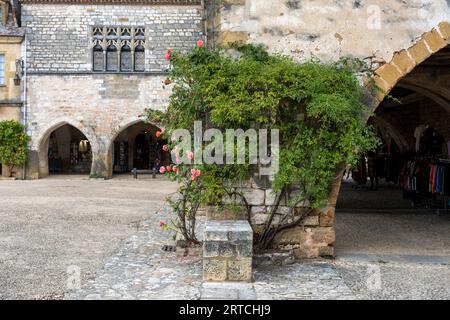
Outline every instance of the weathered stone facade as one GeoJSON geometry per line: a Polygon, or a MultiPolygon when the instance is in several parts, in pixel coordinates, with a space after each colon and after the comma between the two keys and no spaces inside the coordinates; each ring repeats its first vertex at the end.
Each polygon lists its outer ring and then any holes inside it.
{"type": "Polygon", "coordinates": [[[27,28],[27,61],[29,73],[51,73],[92,72],[92,52],[91,48],[92,38],[91,34],[93,26],[123,26],[132,27],[145,26],[147,35],[146,44],[146,71],[162,72],[166,70],[168,65],[164,58],[167,48],[184,50],[192,47],[198,39],[202,37],[202,11],[200,6],[163,6],[141,5],[92,5],[24,4],[22,19],[23,26],[27,28]]]}
{"type": "MultiPolygon", "coordinates": [[[[162,88],[168,63],[163,57],[167,48],[184,50],[193,46],[198,39],[205,37],[210,47],[227,46],[234,42],[262,44],[271,51],[289,55],[298,60],[305,60],[314,56],[324,61],[334,61],[346,55],[369,60],[379,67],[375,80],[382,91],[372,101],[377,107],[387,93],[402,80],[404,86],[422,90],[433,103],[449,108],[448,76],[441,76],[437,82],[434,70],[411,74],[424,60],[446,48],[450,42],[450,5],[448,0],[408,1],[368,0],[346,0],[342,1],[322,0],[312,1],[271,0],[213,0],[202,2],[194,0],[139,0],[97,1],[79,0],[69,3],[64,0],[23,0],[22,23],[26,30],[26,102],[23,108],[31,140],[27,174],[28,178],[39,178],[48,174],[47,152],[49,136],[56,129],[67,123],[82,131],[91,144],[93,157],[91,173],[97,176],[112,177],[112,145],[116,137],[128,127],[140,121],[139,115],[147,108],[162,110],[167,106],[170,88],[162,88]],[[145,72],[93,72],[93,29],[97,27],[145,27],[145,72]]],[[[277,246],[294,251],[298,259],[333,255],[335,206],[340,184],[339,175],[330,188],[330,197],[327,207],[311,214],[302,225],[282,233],[276,239],[277,246]]],[[[266,221],[268,212],[274,201],[270,188],[252,183],[245,188],[251,209],[251,220],[256,229],[266,221]]],[[[399,120],[380,117],[389,126],[404,129],[399,120]]],[[[406,146],[412,143],[392,130],[398,144],[406,146]]],[[[443,117],[442,110],[429,113],[430,120],[443,117]]],[[[282,205],[279,212],[288,208],[282,205]]]]}
{"type": "Polygon", "coordinates": [[[208,11],[209,15],[208,33],[211,45],[221,45],[235,41],[243,41],[251,43],[262,43],[272,51],[282,53],[298,59],[307,59],[313,55],[325,61],[335,61],[340,57],[348,55],[363,58],[373,55],[390,62],[395,52],[409,47],[424,33],[437,26],[440,22],[449,20],[450,14],[449,2],[445,0],[411,1],[367,0],[345,0],[341,1],[325,0],[308,1],[304,0],[274,0],[270,1],[250,0],[212,0],[208,11]]]}
{"type": "Polygon", "coordinates": [[[151,2],[135,4],[125,1],[120,4],[104,4],[96,5],[79,3],[75,4],[49,4],[31,0],[25,1],[22,13],[22,22],[27,31],[26,41],[27,81],[27,105],[28,131],[32,139],[27,171],[28,178],[38,178],[48,174],[47,154],[48,138],[52,131],[65,124],[69,124],[80,130],[90,140],[93,156],[91,174],[97,176],[112,177],[112,155],[111,146],[114,139],[121,131],[138,122],[145,109],[163,110],[167,105],[170,88],[164,89],[163,82],[169,63],[163,58],[167,49],[185,50],[195,45],[196,41],[203,38],[202,8],[197,1],[173,2],[187,5],[155,5],[151,2]],[[94,26],[109,27],[145,27],[145,72],[93,72],[92,59],[92,31],[94,26]]]}
{"type": "MultiPolygon", "coordinates": [[[[279,0],[269,1],[247,0],[214,0],[206,10],[208,17],[207,31],[210,47],[227,47],[234,43],[244,43],[263,44],[270,52],[285,54],[299,61],[304,61],[316,56],[322,61],[334,61],[347,56],[365,59],[372,64],[372,68],[377,68],[375,82],[382,90],[366,100],[376,109],[389,92],[397,85],[420,93],[429,99],[422,102],[425,117],[420,117],[430,122],[449,118],[450,96],[448,89],[448,65],[444,61],[448,54],[442,53],[440,59],[436,54],[449,47],[450,13],[450,2],[445,0],[423,1],[389,1],[385,0],[359,1],[350,0],[342,1],[321,0],[317,1],[297,1],[279,0]],[[440,64],[441,68],[419,67],[425,60],[435,55],[434,66],[440,64]]],[[[276,246],[293,251],[297,258],[313,258],[319,256],[332,256],[334,252],[333,245],[335,241],[334,219],[335,207],[340,187],[340,174],[330,187],[330,194],[327,206],[311,214],[301,226],[283,232],[275,238],[276,246]]],[[[383,115],[376,118],[377,126],[387,127],[397,144],[407,150],[413,141],[408,141],[405,131],[413,131],[417,122],[409,110],[394,117],[383,115]]],[[[274,201],[270,189],[251,183],[247,192],[251,208],[251,220],[257,230],[267,219],[267,213],[274,201]]],[[[447,122],[441,121],[441,131],[447,137],[448,128],[443,128],[447,122]]],[[[280,213],[287,208],[280,206],[280,213]]]]}

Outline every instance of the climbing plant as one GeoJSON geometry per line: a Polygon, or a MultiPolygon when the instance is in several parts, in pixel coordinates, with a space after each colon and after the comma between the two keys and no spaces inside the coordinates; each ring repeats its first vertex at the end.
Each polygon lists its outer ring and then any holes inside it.
{"type": "Polygon", "coordinates": [[[23,125],[16,121],[10,120],[5,121],[0,121],[0,162],[6,165],[9,169],[9,174],[11,178],[14,173],[14,169],[18,166],[24,165],[26,160],[26,151],[27,145],[29,138],[25,132],[25,129],[23,125]]]}
{"type": "MultiPolygon", "coordinates": [[[[377,139],[365,120],[370,111],[362,102],[363,89],[355,74],[367,69],[361,61],[346,58],[334,63],[325,63],[315,60],[298,63],[288,57],[270,54],[261,46],[245,45],[228,51],[208,50],[201,44],[186,53],[168,51],[166,57],[171,63],[170,75],[164,83],[173,87],[167,112],[148,111],[149,120],[167,124],[167,134],[181,128],[194,132],[194,120],[202,121],[203,129],[214,128],[224,131],[228,129],[278,129],[280,133],[280,170],[273,178],[272,187],[276,200],[263,231],[255,236],[258,247],[264,249],[270,247],[277,233],[296,226],[313,210],[326,204],[331,181],[335,178],[340,165],[355,162],[358,153],[372,149],[377,145],[377,139]],[[288,195],[291,212],[281,219],[273,219],[281,198],[288,195]],[[312,210],[301,215],[295,214],[295,207],[306,206],[312,210]]],[[[202,175],[195,180],[199,187],[191,191],[196,194],[190,208],[195,209],[202,203],[210,205],[222,206],[224,197],[242,195],[234,186],[247,179],[254,167],[250,165],[203,165],[201,169],[202,175]]],[[[189,212],[189,219],[195,219],[195,213],[189,212]]],[[[168,149],[177,148],[175,141],[168,149]]],[[[184,178],[189,180],[190,170],[185,170],[189,174],[184,178]]],[[[195,166],[188,165],[191,171],[195,166]]],[[[180,210],[177,204],[174,209],[180,210]]],[[[181,190],[187,190],[185,185],[181,190]]]]}

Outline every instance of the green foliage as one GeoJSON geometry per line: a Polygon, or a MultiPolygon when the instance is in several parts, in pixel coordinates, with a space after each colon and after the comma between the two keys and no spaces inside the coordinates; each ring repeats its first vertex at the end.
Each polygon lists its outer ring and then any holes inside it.
{"type": "Polygon", "coordinates": [[[10,176],[12,176],[14,168],[18,166],[24,165],[26,160],[26,150],[29,139],[25,132],[25,129],[23,125],[16,121],[0,121],[0,161],[9,167],[10,176]]]}
{"type": "MultiPolygon", "coordinates": [[[[273,183],[273,188],[278,194],[292,189],[301,190],[290,200],[292,206],[307,202],[312,209],[323,206],[327,198],[330,183],[335,176],[339,165],[355,162],[357,153],[375,148],[378,142],[371,129],[365,122],[369,109],[361,102],[363,92],[355,74],[364,71],[364,62],[353,59],[342,59],[335,63],[326,64],[315,60],[297,64],[291,58],[279,55],[270,55],[260,46],[246,45],[236,49],[233,57],[226,53],[197,47],[185,54],[172,53],[171,60],[173,66],[169,78],[174,87],[166,113],[148,112],[149,120],[166,123],[169,132],[174,129],[183,128],[192,131],[194,120],[203,120],[204,128],[233,129],[266,128],[280,130],[281,145],[280,158],[280,169],[273,183]]],[[[233,182],[246,180],[252,166],[220,165],[205,166],[202,178],[202,201],[206,203],[218,203],[223,196],[231,192],[226,188],[233,182]]]]}

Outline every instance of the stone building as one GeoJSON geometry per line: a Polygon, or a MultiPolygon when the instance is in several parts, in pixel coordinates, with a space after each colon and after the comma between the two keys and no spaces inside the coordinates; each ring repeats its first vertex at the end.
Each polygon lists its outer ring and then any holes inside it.
{"type": "MultiPolygon", "coordinates": [[[[432,135],[437,135],[444,143],[441,152],[434,157],[450,158],[450,130],[448,125],[450,117],[450,2],[445,0],[411,1],[365,0],[345,0],[341,1],[321,0],[275,0],[271,1],[249,0],[211,0],[206,8],[208,41],[210,47],[226,47],[235,42],[262,44],[271,51],[287,55],[299,61],[304,61],[316,57],[325,62],[336,61],[342,57],[354,57],[366,60],[376,73],[375,82],[383,90],[367,97],[367,101],[376,115],[368,120],[376,129],[380,137],[387,147],[390,156],[414,151],[418,143],[417,130],[425,125],[433,129],[432,135]],[[388,93],[396,99],[384,98],[388,93]]],[[[341,176],[338,176],[331,189],[328,206],[316,212],[300,226],[282,233],[276,239],[279,246],[293,248],[295,255],[300,258],[333,255],[335,239],[335,209],[341,185],[341,176]]],[[[253,225],[263,224],[267,218],[266,212],[273,203],[273,197],[264,186],[253,183],[247,192],[252,210],[253,225]]],[[[441,205],[448,206],[448,197],[444,196],[441,205]]]]}
{"type": "MultiPolygon", "coordinates": [[[[323,61],[335,61],[341,57],[350,56],[366,60],[376,71],[375,81],[383,91],[367,99],[377,116],[370,120],[384,139],[393,141],[400,151],[413,150],[416,143],[415,130],[425,123],[430,124],[446,141],[450,141],[449,117],[450,105],[450,4],[448,0],[402,1],[376,0],[270,0],[72,0],[22,0],[21,24],[26,33],[22,49],[26,70],[22,84],[24,120],[31,138],[26,177],[35,179],[47,176],[51,172],[75,172],[110,178],[114,172],[125,172],[136,166],[142,167],[161,156],[142,157],[150,151],[143,148],[151,142],[146,140],[157,127],[144,124],[138,116],[147,108],[163,110],[167,104],[171,88],[163,88],[168,63],[163,57],[168,48],[184,50],[192,47],[198,39],[204,38],[210,47],[226,46],[234,42],[264,44],[270,51],[288,55],[299,61],[317,57],[323,61]],[[390,92],[400,103],[384,98],[390,92]]],[[[335,207],[341,181],[340,176],[333,185],[328,206],[295,230],[281,235],[278,239],[280,245],[289,246],[295,244],[299,258],[333,254],[335,207]]],[[[255,184],[249,192],[254,210],[254,223],[263,222],[264,208],[270,205],[271,198],[267,191],[255,184]]],[[[0,88],[2,94],[12,95],[0,99],[10,101],[19,98],[18,87],[0,88]]],[[[20,35],[14,38],[17,56],[21,39],[20,35]]],[[[16,107],[7,112],[17,118],[20,110],[16,107]]],[[[7,109],[1,105],[0,112],[2,118],[7,109]]],[[[11,63],[7,70],[14,70],[11,63]]],[[[3,39],[0,54],[4,49],[3,39]]]]}
{"type": "MultiPolygon", "coordinates": [[[[0,1],[0,121],[7,120],[14,120],[21,121],[22,117],[21,108],[22,103],[21,86],[20,80],[22,76],[21,72],[22,68],[21,61],[21,46],[24,36],[24,30],[19,28],[20,22],[20,9],[18,1],[9,1],[0,1]]],[[[0,175],[9,176],[8,168],[0,164],[0,175]]],[[[15,172],[20,178],[21,172],[15,172]]]]}
{"type": "Polygon", "coordinates": [[[26,172],[28,178],[40,178],[48,175],[49,171],[87,173],[99,177],[111,177],[114,171],[127,172],[136,166],[145,170],[159,155],[149,158],[144,141],[153,135],[148,132],[155,131],[157,127],[144,125],[139,117],[146,108],[161,110],[167,105],[169,90],[164,90],[163,84],[169,63],[164,59],[167,48],[183,50],[192,47],[203,35],[202,5],[199,0],[149,0],[93,1],[23,0],[22,5],[22,25],[26,30],[26,59],[27,71],[26,100],[27,127],[31,138],[29,157],[26,172]]]}

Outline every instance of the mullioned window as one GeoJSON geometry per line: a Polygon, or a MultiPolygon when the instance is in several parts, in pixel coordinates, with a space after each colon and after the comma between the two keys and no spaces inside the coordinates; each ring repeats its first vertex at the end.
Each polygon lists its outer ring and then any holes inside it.
{"type": "Polygon", "coordinates": [[[92,31],[92,68],[94,72],[141,72],[145,71],[145,48],[146,36],[144,27],[94,27],[92,31]]]}

